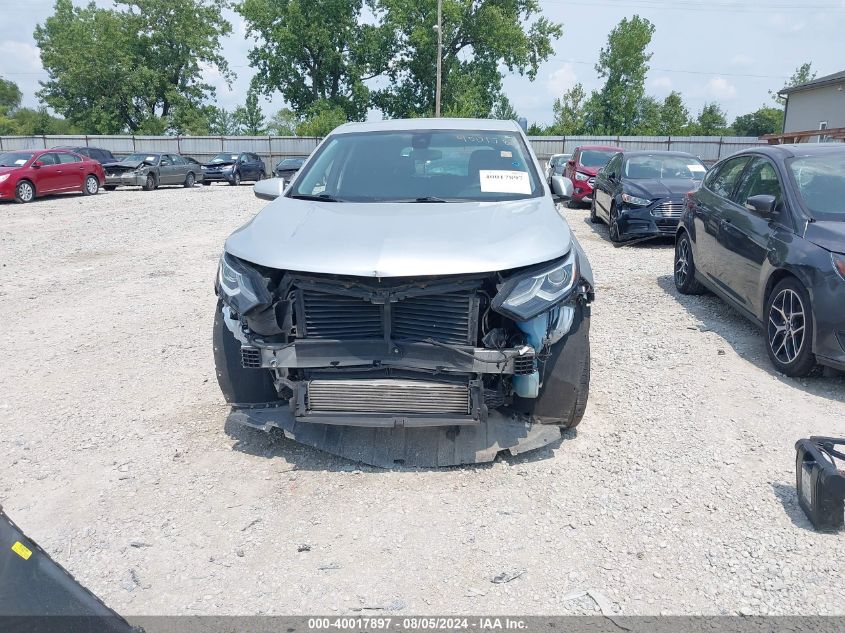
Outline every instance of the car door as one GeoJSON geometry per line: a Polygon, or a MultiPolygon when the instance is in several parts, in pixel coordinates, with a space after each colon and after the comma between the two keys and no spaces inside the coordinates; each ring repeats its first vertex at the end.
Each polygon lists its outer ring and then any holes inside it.
{"type": "Polygon", "coordinates": [[[731,293],[744,308],[755,315],[762,312],[760,287],[764,268],[771,251],[776,251],[778,242],[782,243],[791,229],[791,219],[785,205],[783,187],[774,164],[764,157],[756,157],[746,169],[729,203],[725,205],[719,225],[718,246],[721,257],[717,261],[718,274],[722,281],[729,286],[731,293]],[[773,195],[777,202],[778,218],[763,218],[746,203],[749,198],[756,195],[773,195]]]}
{"type": "Polygon", "coordinates": [[[80,156],[62,152],[56,152],[62,172],[62,189],[81,190],[83,187],[85,175],[83,162],[80,156]]]}
{"type": "Polygon", "coordinates": [[[594,193],[596,204],[597,215],[609,222],[610,220],[610,210],[614,198],[618,192],[621,185],[621,177],[624,155],[620,153],[614,156],[599,172],[601,179],[598,174],[595,181],[595,188],[594,193]]]}
{"type": "Polygon", "coordinates": [[[716,262],[720,256],[718,244],[719,229],[722,216],[726,208],[733,204],[730,199],[734,192],[744,170],[752,158],[747,154],[727,160],[708,174],[699,190],[688,199],[688,205],[692,214],[694,229],[693,252],[696,268],[712,283],[724,290],[728,287],[721,282],[716,266],[716,262]]]}
{"type": "Polygon", "coordinates": [[[186,181],[188,173],[190,170],[190,166],[186,160],[180,155],[171,155],[171,158],[174,164],[174,170],[175,184],[182,184],[186,181]]]}
{"type": "Polygon", "coordinates": [[[49,152],[39,156],[35,162],[41,165],[37,168],[34,176],[36,191],[40,194],[60,191],[66,187],[66,182],[64,178],[64,172],[57,153],[53,152],[49,152]]]}
{"type": "Polygon", "coordinates": [[[178,183],[177,178],[176,166],[171,155],[166,154],[162,154],[159,165],[160,177],[159,183],[163,185],[172,185],[178,183]]]}

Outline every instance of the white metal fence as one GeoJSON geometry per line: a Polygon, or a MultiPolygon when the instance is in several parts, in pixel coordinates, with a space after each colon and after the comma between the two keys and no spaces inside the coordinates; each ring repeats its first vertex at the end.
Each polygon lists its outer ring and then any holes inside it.
{"type": "MultiPolygon", "coordinates": [[[[90,146],[108,149],[117,155],[127,155],[136,151],[157,151],[183,154],[205,162],[219,152],[237,152],[248,151],[258,154],[270,165],[287,156],[308,155],[321,140],[315,137],[243,136],[141,136],[49,135],[45,136],[0,136],[0,151],[19,149],[40,149],[58,146],[90,146]]],[[[697,156],[705,162],[712,163],[733,153],[748,147],[767,144],[755,137],[701,136],[558,136],[554,137],[531,137],[532,146],[539,159],[544,160],[553,154],[570,153],[579,145],[592,144],[610,145],[628,150],[640,149],[684,151],[697,156]]]]}

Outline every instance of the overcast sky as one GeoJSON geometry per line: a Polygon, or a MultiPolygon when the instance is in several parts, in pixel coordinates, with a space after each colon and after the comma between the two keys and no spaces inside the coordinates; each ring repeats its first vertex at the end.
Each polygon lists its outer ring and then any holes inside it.
{"type": "MultiPolygon", "coordinates": [[[[820,76],[845,70],[845,0],[539,0],[546,17],[563,24],[564,36],[555,43],[555,55],[541,66],[535,83],[516,75],[505,78],[506,93],[519,113],[533,122],[550,123],[553,100],[578,81],[589,91],[600,86],[593,66],[611,28],[623,18],[637,14],[650,20],[656,28],[650,49],[653,53],[646,91],[660,100],[672,90],[680,91],[693,115],[707,101],[718,101],[727,111],[730,119],[771,103],[768,91],[780,87],[798,65],[809,60],[820,76]]],[[[37,105],[35,93],[45,76],[31,32],[52,13],[53,0],[0,0],[0,76],[13,80],[23,89],[25,106],[37,105]]],[[[223,45],[230,65],[238,77],[231,90],[212,71],[207,78],[218,85],[218,106],[232,108],[242,103],[252,75],[246,55],[253,42],[246,39],[245,29],[239,15],[226,13],[233,25],[233,33],[223,45]]],[[[280,95],[261,104],[268,115],[284,105],[280,95]]],[[[110,0],[96,0],[100,6],[111,6],[110,0]]]]}

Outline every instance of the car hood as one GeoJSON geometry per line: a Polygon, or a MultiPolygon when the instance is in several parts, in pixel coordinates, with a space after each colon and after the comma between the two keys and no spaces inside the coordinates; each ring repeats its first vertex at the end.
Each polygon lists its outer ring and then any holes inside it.
{"type": "Polygon", "coordinates": [[[133,161],[129,162],[125,161],[122,161],[114,163],[108,165],[110,169],[117,170],[131,170],[136,169],[142,166],[148,166],[142,161],[133,161]]]}
{"type": "Polygon", "coordinates": [[[682,195],[690,191],[693,191],[699,188],[701,182],[691,179],[650,179],[646,180],[625,180],[623,189],[637,196],[651,199],[682,195]]]}
{"type": "Polygon", "coordinates": [[[586,174],[590,176],[596,176],[601,167],[590,167],[579,165],[577,165],[575,169],[579,172],[586,174]]]}
{"type": "Polygon", "coordinates": [[[805,239],[816,245],[833,252],[845,254],[845,221],[816,221],[808,224],[805,234],[805,239]]]}
{"type": "Polygon", "coordinates": [[[270,204],[248,223],[233,233],[226,241],[225,251],[246,261],[276,269],[370,277],[392,277],[461,274],[507,270],[555,259],[570,251],[573,239],[569,228],[548,197],[505,202],[417,203],[335,203],[303,200],[281,197],[270,204]]]}
{"type": "Polygon", "coordinates": [[[0,174],[10,173],[11,172],[19,169],[23,166],[0,166],[0,174]]]}
{"type": "Polygon", "coordinates": [[[234,165],[236,161],[230,160],[228,161],[219,161],[208,163],[203,164],[202,167],[221,167],[234,165]]]}

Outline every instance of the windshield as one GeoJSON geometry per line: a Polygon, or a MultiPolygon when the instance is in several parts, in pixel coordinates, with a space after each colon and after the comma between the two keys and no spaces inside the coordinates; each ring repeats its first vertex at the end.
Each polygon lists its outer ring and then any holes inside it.
{"type": "Polygon", "coordinates": [[[20,167],[27,163],[34,155],[34,152],[8,152],[6,153],[0,154],[0,167],[20,167]]]}
{"type": "Polygon", "coordinates": [[[289,158],[283,160],[278,163],[277,167],[281,169],[297,169],[303,165],[304,159],[289,158]]]}
{"type": "Polygon", "coordinates": [[[154,164],[158,161],[158,157],[155,155],[137,153],[126,157],[121,161],[123,162],[132,164],[145,162],[149,163],[154,164]]]}
{"type": "Polygon", "coordinates": [[[626,179],[669,179],[678,178],[702,180],[706,172],[706,167],[698,160],[692,157],[659,155],[635,156],[627,159],[624,166],[623,175],[626,179]]]}
{"type": "Polygon", "coordinates": [[[845,152],[836,154],[793,159],[790,164],[791,171],[797,185],[798,192],[806,208],[814,218],[822,220],[845,221],[845,152]]]}
{"type": "Polygon", "coordinates": [[[408,201],[414,202],[499,201],[541,196],[543,191],[524,143],[516,133],[454,130],[450,131],[408,131],[340,134],[330,137],[301,173],[287,195],[291,197],[319,197],[352,202],[375,202],[408,201]]]}
{"type": "Polygon", "coordinates": [[[220,153],[213,157],[210,162],[212,163],[221,162],[227,162],[236,161],[239,155],[237,154],[224,153],[220,153]]]}
{"type": "Polygon", "coordinates": [[[603,167],[617,151],[611,150],[586,150],[581,152],[580,157],[580,165],[587,167],[603,167]]]}

